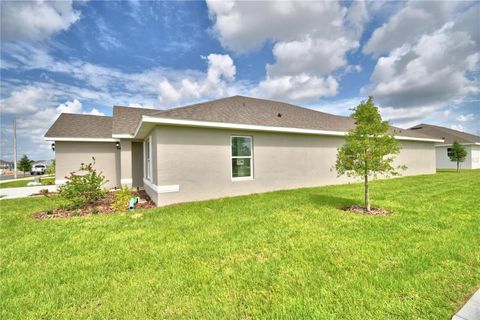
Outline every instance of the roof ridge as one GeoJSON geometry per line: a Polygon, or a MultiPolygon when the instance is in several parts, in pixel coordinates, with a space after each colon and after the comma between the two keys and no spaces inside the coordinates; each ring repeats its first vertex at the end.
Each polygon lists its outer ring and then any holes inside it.
{"type": "Polygon", "coordinates": [[[151,115],[154,116],[171,111],[183,110],[198,107],[203,104],[221,101],[222,100],[226,100],[234,98],[241,98],[253,100],[262,101],[266,103],[272,103],[272,102],[281,104],[289,107],[293,109],[298,109],[309,112],[313,112],[333,117],[346,118],[351,118],[350,116],[346,116],[338,115],[317,110],[301,106],[296,105],[289,103],[277,100],[272,100],[247,96],[239,95],[235,95],[227,97],[220,98],[213,100],[208,100],[188,105],[184,106],[161,110],[156,114],[151,115]]]}
{"type": "Polygon", "coordinates": [[[142,110],[151,110],[160,111],[160,109],[152,108],[133,107],[127,106],[114,105],[112,109],[119,108],[131,109],[142,110]]]}

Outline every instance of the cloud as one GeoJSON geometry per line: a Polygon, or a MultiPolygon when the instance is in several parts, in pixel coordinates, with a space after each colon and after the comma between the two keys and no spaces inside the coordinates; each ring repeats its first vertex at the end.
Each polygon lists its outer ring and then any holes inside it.
{"type": "Polygon", "coordinates": [[[462,122],[467,122],[472,121],[477,118],[476,117],[474,114],[469,114],[465,115],[461,114],[458,116],[457,116],[456,120],[462,122]]]}
{"type": "Polygon", "coordinates": [[[183,100],[196,99],[205,96],[221,96],[225,94],[227,82],[235,80],[236,68],[230,55],[211,54],[206,57],[208,61],[208,68],[206,76],[196,79],[184,78],[175,85],[172,84],[170,80],[165,79],[159,83],[158,90],[159,95],[158,99],[163,103],[175,103],[183,100]]]}
{"type": "Polygon", "coordinates": [[[346,52],[359,46],[359,43],[344,37],[341,37],[333,41],[323,38],[314,38],[308,37],[300,41],[282,42],[276,43],[273,49],[273,53],[276,63],[267,65],[268,74],[273,77],[278,76],[299,74],[308,70],[311,74],[320,75],[327,74],[339,68],[347,65],[347,61],[345,55],[346,52]]]}
{"type": "MultiPolygon", "coordinates": [[[[471,33],[471,25],[461,23],[479,11],[479,5],[475,5],[459,15],[455,21],[448,22],[435,31],[421,35],[411,43],[405,43],[389,52],[387,56],[379,58],[371,77],[371,85],[362,89],[362,94],[373,94],[383,106],[397,108],[439,107],[454,99],[461,99],[479,93],[479,83],[471,74],[478,68],[480,60],[480,44],[475,40],[476,36],[471,33]]],[[[433,1],[429,5],[438,3],[433,1]]]]}
{"type": "Polygon", "coordinates": [[[81,113],[82,111],[82,103],[76,99],[72,100],[74,101],[68,101],[59,105],[56,109],[57,113],[81,113]]]}
{"type": "Polygon", "coordinates": [[[463,125],[459,124],[452,124],[454,125],[450,125],[450,127],[451,129],[460,131],[465,132],[466,128],[463,125]]]}
{"type": "Polygon", "coordinates": [[[1,1],[1,36],[2,42],[13,40],[43,40],[56,33],[67,29],[80,18],[80,13],[72,8],[72,1],[1,1]]]}
{"type": "MultiPolygon", "coordinates": [[[[93,101],[102,105],[108,105],[136,103],[151,106],[156,106],[208,97],[218,97],[234,91],[236,70],[235,64],[229,55],[211,54],[204,58],[207,62],[207,68],[205,72],[187,69],[179,70],[157,67],[144,70],[140,72],[126,72],[121,69],[94,64],[76,59],[69,61],[54,58],[49,52],[49,48],[44,45],[36,45],[21,43],[9,43],[4,48],[4,53],[2,57],[2,68],[26,71],[39,70],[49,74],[60,74],[79,81],[74,81],[79,85],[70,85],[58,82],[52,85],[46,81],[42,83],[36,83],[37,87],[49,88],[48,92],[56,97],[60,96],[64,99],[77,98],[81,100],[93,101]]],[[[3,88],[8,87],[9,83],[2,83],[3,88]]],[[[12,91],[16,90],[17,85],[12,85],[12,91]]],[[[6,88],[5,92],[11,91],[6,88]]]]}
{"type": "Polygon", "coordinates": [[[387,23],[376,29],[364,47],[363,51],[368,54],[372,54],[376,56],[390,51],[401,46],[405,43],[412,43],[419,39],[423,34],[432,32],[440,27],[447,22],[451,14],[455,10],[459,3],[451,1],[410,1],[406,6],[393,15],[387,23]]]}
{"type": "Polygon", "coordinates": [[[252,92],[256,95],[280,99],[285,98],[292,101],[306,101],[313,100],[321,96],[327,97],[336,95],[339,87],[337,80],[331,76],[325,77],[316,77],[304,73],[296,76],[269,77],[259,83],[258,87],[252,92]]]}
{"type": "MultiPolygon", "coordinates": [[[[103,113],[94,108],[88,112],[79,100],[74,99],[72,100],[63,102],[55,107],[42,107],[42,105],[37,106],[37,110],[34,112],[17,116],[17,134],[21,142],[30,141],[27,145],[23,144],[21,152],[34,157],[47,158],[52,157],[50,147],[50,143],[45,141],[43,137],[47,130],[61,113],[76,113],[98,115],[104,115],[103,113]]],[[[2,145],[2,149],[6,146],[2,145]]]]}
{"type": "Polygon", "coordinates": [[[18,114],[35,112],[42,103],[42,101],[48,100],[48,93],[41,88],[33,86],[27,86],[19,90],[11,92],[8,97],[0,100],[1,109],[3,114],[18,114]]]}
{"type": "Polygon", "coordinates": [[[321,97],[337,95],[338,77],[332,73],[342,68],[351,70],[347,60],[347,53],[359,47],[359,40],[368,17],[365,3],[361,1],[352,3],[348,8],[335,1],[314,2],[304,1],[284,1],[280,2],[270,1],[255,2],[243,1],[207,1],[211,18],[214,22],[213,31],[224,47],[239,53],[243,53],[256,48],[267,42],[273,42],[272,52],[275,62],[267,65],[265,78],[254,92],[259,95],[267,97],[286,98],[290,100],[303,101],[316,100],[321,97]]]}

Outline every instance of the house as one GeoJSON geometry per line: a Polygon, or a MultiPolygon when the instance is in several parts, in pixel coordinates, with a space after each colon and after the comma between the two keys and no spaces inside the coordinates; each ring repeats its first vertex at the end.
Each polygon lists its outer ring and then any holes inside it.
{"type": "Polygon", "coordinates": [[[13,170],[14,166],[14,163],[9,161],[1,160],[0,161],[0,169],[5,170],[13,170]]]}
{"type": "MultiPolygon", "coordinates": [[[[157,205],[164,205],[174,203],[303,187],[346,183],[354,180],[346,177],[338,177],[333,169],[338,148],[343,144],[346,132],[355,126],[353,119],[312,110],[281,102],[238,96],[226,98],[167,110],[158,110],[114,106],[112,117],[74,114],[61,114],[45,135],[46,140],[50,140],[55,151],[56,165],[56,183],[62,183],[69,172],[78,170],[80,163],[90,161],[93,155],[96,160],[96,167],[106,175],[109,187],[124,185],[143,187],[157,205]]],[[[389,131],[397,137],[402,149],[396,161],[409,167],[403,175],[435,174],[435,142],[443,142],[414,131],[391,127],[389,131]]]]}
{"type": "Polygon", "coordinates": [[[420,124],[408,129],[411,131],[417,132],[443,140],[445,141],[441,143],[437,143],[435,147],[436,151],[436,158],[437,168],[442,169],[456,169],[456,162],[451,161],[448,155],[451,151],[451,147],[454,141],[456,141],[465,146],[467,152],[467,156],[464,162],[459,164],[462,169],[480,169],[480,136],[475,135],[439,126],[424,124],[420,124]]]}

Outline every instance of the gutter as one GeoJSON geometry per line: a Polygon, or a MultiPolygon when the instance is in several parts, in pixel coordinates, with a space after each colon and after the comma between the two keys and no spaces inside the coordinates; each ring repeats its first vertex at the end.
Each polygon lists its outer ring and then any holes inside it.
{"type": "MultiPolygon", "coordinates": [[[[334,136],[344,136],[348,133],[344,131],[319,130],[313,129],[306,129],[286,127],[277,127],[271,126],[253,125],[232,123],[208,121],[187,120],[146,116],[144,115],[135,130],[134,135],[128,135],[129,138],[136,138],[140,130],[143,123],[161,124],[183,126],[213,128],[233,129],[242,130],[259,131],[304,134],[321,135],[334,136]]],[[[414,141],[437,142],[444,142],[444,140],[401,136],[394,136],[397,140],[414,141]]],[[[125,135],[114,135],[114,137],[119,137],[125,135]]]]}
{"type": "Polygon", "coordinates": [[[113,138],[87,138],[69,137],[44,137],[44,140],[49,141],[60,141],[79,142],[116,142],[120,140],[113,138]]]}

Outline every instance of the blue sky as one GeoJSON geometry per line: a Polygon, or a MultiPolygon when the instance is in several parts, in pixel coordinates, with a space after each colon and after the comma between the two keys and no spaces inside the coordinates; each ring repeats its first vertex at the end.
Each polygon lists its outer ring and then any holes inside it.
{"type": "Polygon", "coordinates": [[[125,105],[164,109],[204,100],[239,94],[280,100],[335,114],[348,115],[351,108],[370,95],[374,95],[383,116],[394,124],[405,128],[422,122],[446,126],[480,135],[479,67],[480,63],[480,4],[476,2],[386,2],[314,1],[250,2],[220,1],[159,2],[149,1],[14,2],[2,1],[1,32],[1,158],[10,159],[12,155],[12,117],[18,118],[19,152],[35,159],[53,158],[53,153],[42,136],[61,112],[87,113],[111,116],[112,105],[125,105]]]}

